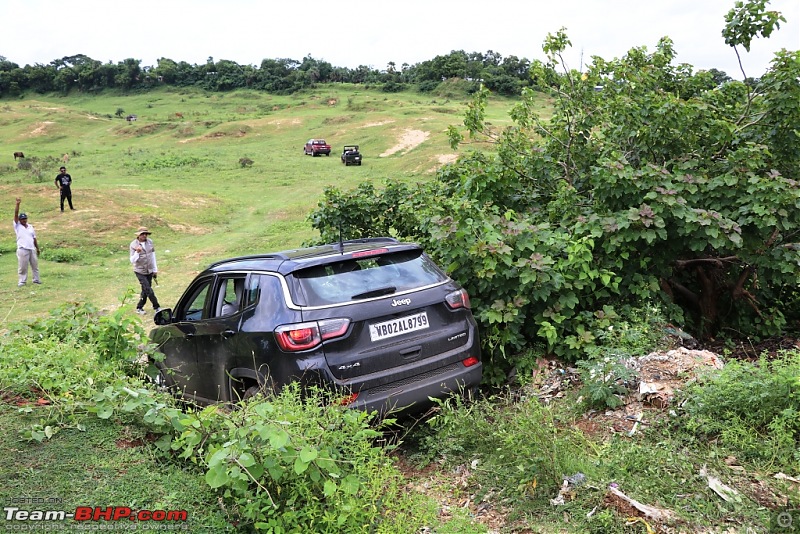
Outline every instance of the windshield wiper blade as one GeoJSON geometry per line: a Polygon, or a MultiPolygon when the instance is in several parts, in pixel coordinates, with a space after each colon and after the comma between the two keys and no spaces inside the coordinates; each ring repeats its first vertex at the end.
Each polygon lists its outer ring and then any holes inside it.
{"type": "Polygon", "coordinates": [[[380,288],[368,291],[351,296],[351,300],[363,299],[375,297],[392,294],[396,292],[396,286],[389,286],[380,288]]]}

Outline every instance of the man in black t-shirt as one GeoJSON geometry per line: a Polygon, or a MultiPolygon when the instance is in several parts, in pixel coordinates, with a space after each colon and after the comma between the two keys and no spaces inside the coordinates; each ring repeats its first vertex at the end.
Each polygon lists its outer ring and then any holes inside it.
{"type": "Polygon", "coordinates": [[[71,210],[74,210],[72,201],[71,186],[72,178],[66,171],[66,167],[61,167],[60,172],[55,179],[55,183],[60,191],[60,203],[61,211],[64,212],[64,201],[67,200],[71,210]]]}

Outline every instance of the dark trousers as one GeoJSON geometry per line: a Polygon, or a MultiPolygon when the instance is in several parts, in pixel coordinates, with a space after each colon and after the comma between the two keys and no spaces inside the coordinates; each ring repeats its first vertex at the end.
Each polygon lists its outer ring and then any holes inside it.
{"type": "Polygon", "coordinates": [[[134,272],[141,286],[141,292],[139,301],[137,305],[137,309],[143,309],[144,305],[149,297],[154,309],[158,309],[160,306],[151,284],[153,275],[149,274],[146,275],[134,272]]]}
{"type": "Polygon", "coordinates": [[[60,207],[62,212],[64,209],[64,203],[65,199],[67,200],[69,205],[70,209],[74,209],[72,202],[71,188],[67,187],[62,187],[60,191],[60,207]]]}

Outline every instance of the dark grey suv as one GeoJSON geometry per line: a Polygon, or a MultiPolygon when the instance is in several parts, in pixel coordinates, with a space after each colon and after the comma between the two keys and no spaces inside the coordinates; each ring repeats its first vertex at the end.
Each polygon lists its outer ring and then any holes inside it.
{"type": "Polygon", "coordinates": [[[158,364],[161,381],[185,399],[205,404],[215,402],[235,402],[258,391],[275,391],[288,382],[322,385],[340,394],[348,406],[384,412],[391,410],[413,411],[429,406],[429,397],[441,398],[453,392],[474,388],[480,383],[482,372],[478,334],[466,291],[440,270],[418,245],[387,238],[373,238],[267,254],[234,258],[214,263],[193,280],[175,307],[155,314],[156,325],[149,336],[166,358],[158,364]]]}

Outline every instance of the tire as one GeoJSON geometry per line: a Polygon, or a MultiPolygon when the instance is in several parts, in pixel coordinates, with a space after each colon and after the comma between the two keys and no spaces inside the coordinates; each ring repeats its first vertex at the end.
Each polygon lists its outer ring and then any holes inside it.
{"type": "Polygon", "coordinates": [[[267,377],[265,383],[260,385],[252,379],[239,379],[231,378],[231,401],[234,403],[247,400],[256,396],[269,397],[273,395],[276,391],[274,381],[269,377],[267,377]],[[237,388],[233,383],[234,381],[241,381],[237,388]]]}
{"type": "Polygon", "coordinates": [[[256,396],[261,393],[262,389],[258,386],[256,385],[248,388],[245,392],[242,399],[244,401],[248,400],[256,396]]]}

